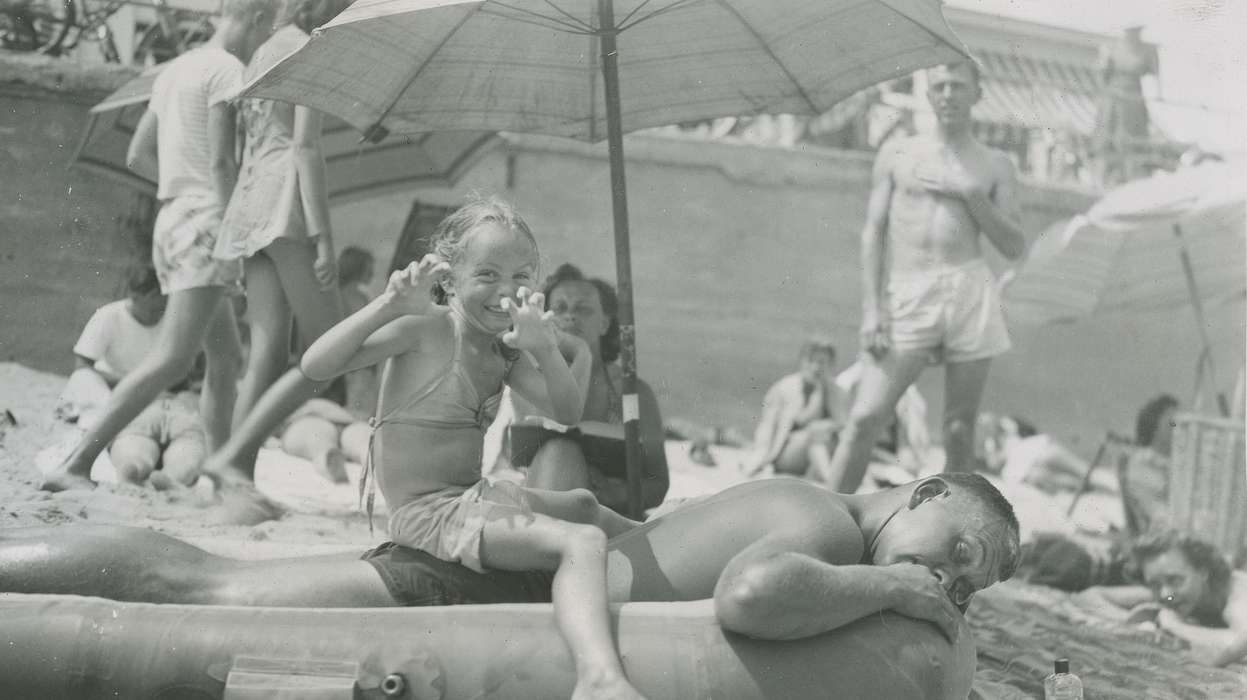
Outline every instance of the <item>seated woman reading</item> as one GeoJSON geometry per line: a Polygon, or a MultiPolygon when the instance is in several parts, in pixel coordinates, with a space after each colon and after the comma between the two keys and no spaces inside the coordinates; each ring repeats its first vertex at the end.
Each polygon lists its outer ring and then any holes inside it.
{"type": "MultiPolygon", "coordinates": [[[[586,403],[582,420],[617,425],[623,424],[622,391],[622,369],[617,361],[620,349],[620,330],[616,315],[618,303],[614,288],[604,280],[585,277],[577,267],[564,263],[544,283],[546,306],[556,327],[563,332],[587,342],[591,356],[586,403]]],[[[617,452],[589,450],[574,438],[555,437],[542,443],[528,465],[527,485],[535,488],[560,491],[582,488],[592,491],[601,505],[620,513],[626,513],[628,506],[626,468],[621,450],[617,452]]],[[[664,447],[663,423],[657,400],[650,385],[638,379],[642,460],[642,508],[649,509],[661,504],[669,487],[669,472],[664,447]]],[[[510,393],[512,421],[546,414],[521,397],[510,393]]]]}

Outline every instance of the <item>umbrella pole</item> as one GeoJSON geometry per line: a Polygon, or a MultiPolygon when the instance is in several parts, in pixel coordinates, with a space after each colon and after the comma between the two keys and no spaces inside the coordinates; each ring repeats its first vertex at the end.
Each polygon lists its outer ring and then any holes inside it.
{"type": "Polygon", "coordinates": [[[1229,417],[1229,408],[1225,395],[1220,391],[1217,383],[1211,344],[1199,293],[1188,251],[1184,242],[1182,230],[1179,224],[1173,224],[1173,232],[1178,242],[1180,260],[1186,281],[1203,347],[1199,364],[1197,366],[1197,377],[1201,377],[1205,361],[1207,365],[1209,381],[1217,401],[1220,412],[1223,417],[1229,417]]]}
{"type": "Polygon", "coordinates": [[[621,335],[622,403],[625,437],[628,508],[630,517],[640,520],[644,518],[641,482],[642,473],[639,422],[640,413],[637,389],[635,332],[628,215],[622,134],[616,34],[612,0],[598,0],[599,28],[611,183],[618,299],[618,321],[621,335]]]}

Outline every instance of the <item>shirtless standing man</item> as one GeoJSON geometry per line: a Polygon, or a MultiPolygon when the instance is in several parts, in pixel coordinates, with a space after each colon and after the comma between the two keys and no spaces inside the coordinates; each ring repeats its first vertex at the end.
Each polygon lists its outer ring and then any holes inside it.
{"type": "Polygon", "coordinates": [[[863,310],[861,341],[864,368],[853,407],[824,480],[838,491],[853,493],[861,483],[876,438],[899,398],[933,360],[945,363],[945,401],[943,425],[947,472],[970,469],[975,421],[992,358],[1011,348],[993,275],[981,255],[981,233],[1010,261],[1025,253],[1013,163],[1002,153],[976,142],[971,132],[971,108],[981,96],[978,67],[969,61],[936,67],[928,71],[928,97],[937,118],[936,133],[890,142],[881,149],[875,164],[865,227],[862,232],[863,310]]]}

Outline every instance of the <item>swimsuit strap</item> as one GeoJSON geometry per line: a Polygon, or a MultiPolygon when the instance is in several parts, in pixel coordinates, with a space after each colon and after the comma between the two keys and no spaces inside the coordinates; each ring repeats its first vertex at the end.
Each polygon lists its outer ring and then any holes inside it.
{"type": "Polygon", "coordinates": [[[870,556],[872,563],[878,538],[890,522],[905,506],[903,505],[893,511],[880,526],[866,548],[866,553],[870,556]]]}

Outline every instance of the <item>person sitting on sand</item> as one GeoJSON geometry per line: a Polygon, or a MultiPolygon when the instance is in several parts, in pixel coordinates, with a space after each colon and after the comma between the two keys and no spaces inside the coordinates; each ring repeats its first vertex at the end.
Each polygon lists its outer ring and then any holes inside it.
{"type": "Polygon", "coordinates": [[[746,473],[756,473],[771,465],[775,473],[799,476],[825,473],[828,468],[839,430],[844,423],[848,408],[848,397],[835,382],[836,349],[830,341],[812,339],[805,342],[800,350],[798,371],[785,376],[773,384],[764,397],[762,413],[755,431],[753,452],[743,465],[746,473]]]}
{"type": "MultiPolygon", "coordinates": [[[[987,480],[974,473],[945,473],[886,490],[858,495],[838,494],[807,481],[785,478],[750,481],[690,502],[608,541],[605,582],[611,602],[712,600],[722,628],[759,639],[787,640],[813,636],[887,609],[934,624],[953,642],[970,633],[961,615],[977,591],[1009,578],[1019,563],[1018,524],[1011,506],[987,480]]],[[[135,527],[75,525],[0,530],[0,585],[6,592],[90,595],[125,601],[303,607],[371,607],[550,601],[553,590],[549,573],[475,572],[390,542],[363,554],[241,561],[216,556],[163,534],[135,527]],[[34,543],[40,545],[41,557],[28,556],[34,543]]]]}
{"type": "Polygon", "coordinates": [[[1165,529],[1168,525],[1168,491],[1171,447],[1175,417],[1179,404],[1178,400],[1169,394],[1162,394],[1148,401],[1137,414],[1135,428],[1136,449],[1131,452],[1120,475],[1127,530],[1133,534],[1142,534],[1152,529],[1165,529]]]}
{"type": "MultiPolygon", "coordinates": [[[[371,297],[363,287],[372,281],[375,270],[375,260],[373,254],[356,246],[346,246],[338,256],[338,288],[342,301],[345,316],[351,315],[367,304],[371,297]]],[[[354,415],[366,418],[375,410],[377,395],[377,367],[367,367],[337,378],[324,390],[319,398],[334,402],[344,407],[354,415]]]]}
{"type": "Polygon", "coordinates": [[[1187,641],[1191,646],[1191,653],[1199,662],[1214,666],[1224,666],[1247,658],[1247,572],[1232,570],[1227,559],[1214,545],[1192,535],[1172,530],[1158,530],[1136,538],[1130,549],[1130,558],[1144,585],[1092,587],[1081,594],[1085,601],[1131,611],[1127,619],[1133,622],[1152,620],[1160,627],[1187,641]]]}
{"type": "Polygon", "coordinates": [[[363,288],[371,282],[375,273],[375,259],[371,252],[357,246],[346,246],[338,256],[338,286],[346,315],[352,314],[364,306],[371,298],[363,288]]]}
{"type": "MultiPolygon", "coordinates": [[[[614,287],[604,280],[586,277],[575,265],[563,264],[543,283],[546,305],[558,330],[587,341],[591,357],[587,395],[582,420],[618,425],[623,423],[621,380],[622,370],[617,361],[620,348],[619,326],[616,316],[618,303],[614,287]]],[[[554,438],[543,442],[528,466],[527,485],[534,488],[561,491],[583,488],[592,492],[600,504],[619,513],[626,513],[628,508],[626,468],[623,463],[592,463],[579,443],[572,438],[554,438]]],[[[649,509],[658,506],[665,498],[669,484],[662,418],[656,395],[648,384],[638,379],[637,385],[641,411],[640,428],[642,459],[642,508],[649,509]]],[[[541,416],[542,411],[509,391],[510,417],[541,416]]]]}
{"type": "MultiPolygon", "coordinates": [[[[127,282],[128,298],[106,304],[95,311],[87,323],[73,349],[76,368],[70,377],[55,409],[58,417],[76,423],[84,429],[91,427],[107,404],[113,387],[138,367],[162,333],[167,297],[161,292],[155,269],[138,264],[129,271],[127,282]]],[[[190,389],[188,376],[162,393],[119,433],[109,446],[109,456],[119,480],[137,484],[144,483],[157,470],[176,483],[191,485],[197,480],[206,451],[206,440],[197,406],[198,394],[190,389]]]]}
{"type": "Polygon", "coordinates": [[[296,410],[277,432],[282,452],[312,462],[319,474],[334,483],[348,483],[346,465],[348,461],[361,465],[365,463],[370,429],[366,422],[358,420],[350,411],[338,404],[325,398],[312,398],[296,410]]]}
{"type": "Polygon", "coordinates": [[[383,294],[318,338],[303,356],[301,370],[313,381],[321,381],[386,360],[369,462],[389,509],[389,536],[397,543],[476,570],[542,568],[554,571],[553,599],[557,624],[577,660],[577,697],[610,692],[621,698],[640,698],[627,680],[611,639],[605,587],[605,533],[615,534],[635,524],[600,505],[589,491],[561,492],[522,488],[508,482],[491,483],[482,478],[483,439],[506,386],[563,424],[575,425],[582,416],[586,396],[568,361],[585,369],[591,355],[584,340],[557,331],[544,310],[544,296],[533,292],[540,259],[537,242],[526,222],[507,203],[493,199],[472,201],[447,216],[434,231],[426,258],[392,274],[383,294]]]}
{"type": "Polygon", "coordinates": [[[1014,484],[1027,483],[1048,493],[1077,490],[1091,467],[1087,462],[1060,443],[1051,435],[1041,432],[1028,422],[1020,418],[984,412],[979,415],[976,433],[982,436],[981,446],[983,465],[988,472],[998,474],[1003,481],[1014,484]]]}

